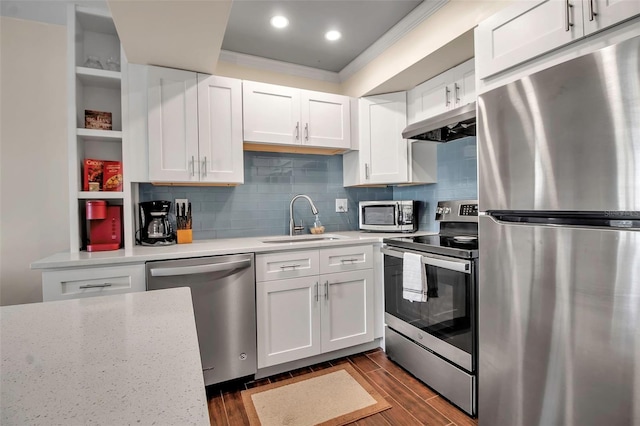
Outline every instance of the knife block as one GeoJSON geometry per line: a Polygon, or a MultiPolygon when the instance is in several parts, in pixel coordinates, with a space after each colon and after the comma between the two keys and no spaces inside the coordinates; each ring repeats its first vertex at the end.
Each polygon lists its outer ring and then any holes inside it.
{"type": "Polygon", "coordinates": [[[193,240],[192,235],[192,229],[180,229],[176,231],[177,233],[177,243],[180,244],[188,243],[192,243],[193,240]]]}

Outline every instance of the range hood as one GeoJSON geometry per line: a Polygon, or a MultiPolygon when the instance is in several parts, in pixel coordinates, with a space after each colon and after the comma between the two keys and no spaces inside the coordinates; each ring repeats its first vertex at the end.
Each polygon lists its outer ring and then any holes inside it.
{"type": "Polygon", "coordinates": [[[409,139],[438,142],[447,142],[464,137],[476,135],[476,101],[427,119],[417,122],[406,127],[402,133],[403,139],[409,139]]]}

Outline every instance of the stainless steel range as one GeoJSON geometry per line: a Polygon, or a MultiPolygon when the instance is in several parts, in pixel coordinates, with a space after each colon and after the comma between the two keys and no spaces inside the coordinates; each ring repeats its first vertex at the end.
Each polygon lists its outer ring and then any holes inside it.
{"type": "Polygon", "coordinates": [[[436,210],[436,220],[440,222],[440,235],[388,238],[383,240],[385,303],[385,345],[388,356],[442,395],[471,415],[477,415],[476,398],[477,346],[478,203],[476,199],[459,201],[440,201],[436,210]],[[423,290],[418,300],[407,297],[407,291],[415,292],[416,287],[423,290]]]}

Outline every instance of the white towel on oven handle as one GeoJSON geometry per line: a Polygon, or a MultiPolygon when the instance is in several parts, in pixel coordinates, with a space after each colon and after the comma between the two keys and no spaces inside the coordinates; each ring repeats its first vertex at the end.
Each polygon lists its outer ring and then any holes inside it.
{"type": "Polygon", "coordinates": [[[425,271],[425,266],[422,261],[422,256],[419,254],[404,252],[403,255],[403,298],[412,302],[427,302],[427,279],[425,271]]]}

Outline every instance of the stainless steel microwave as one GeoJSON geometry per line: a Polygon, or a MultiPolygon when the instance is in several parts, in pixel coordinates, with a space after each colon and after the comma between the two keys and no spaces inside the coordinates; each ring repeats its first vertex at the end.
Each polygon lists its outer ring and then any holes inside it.
{"type": "Polygon", "coordinates": [[[417,231],[417,203],[413,200],[400,200],[396,201],[368,201],[359,203],[359,229],[366,231],[389,232],[413,232],[417,231]]]}

